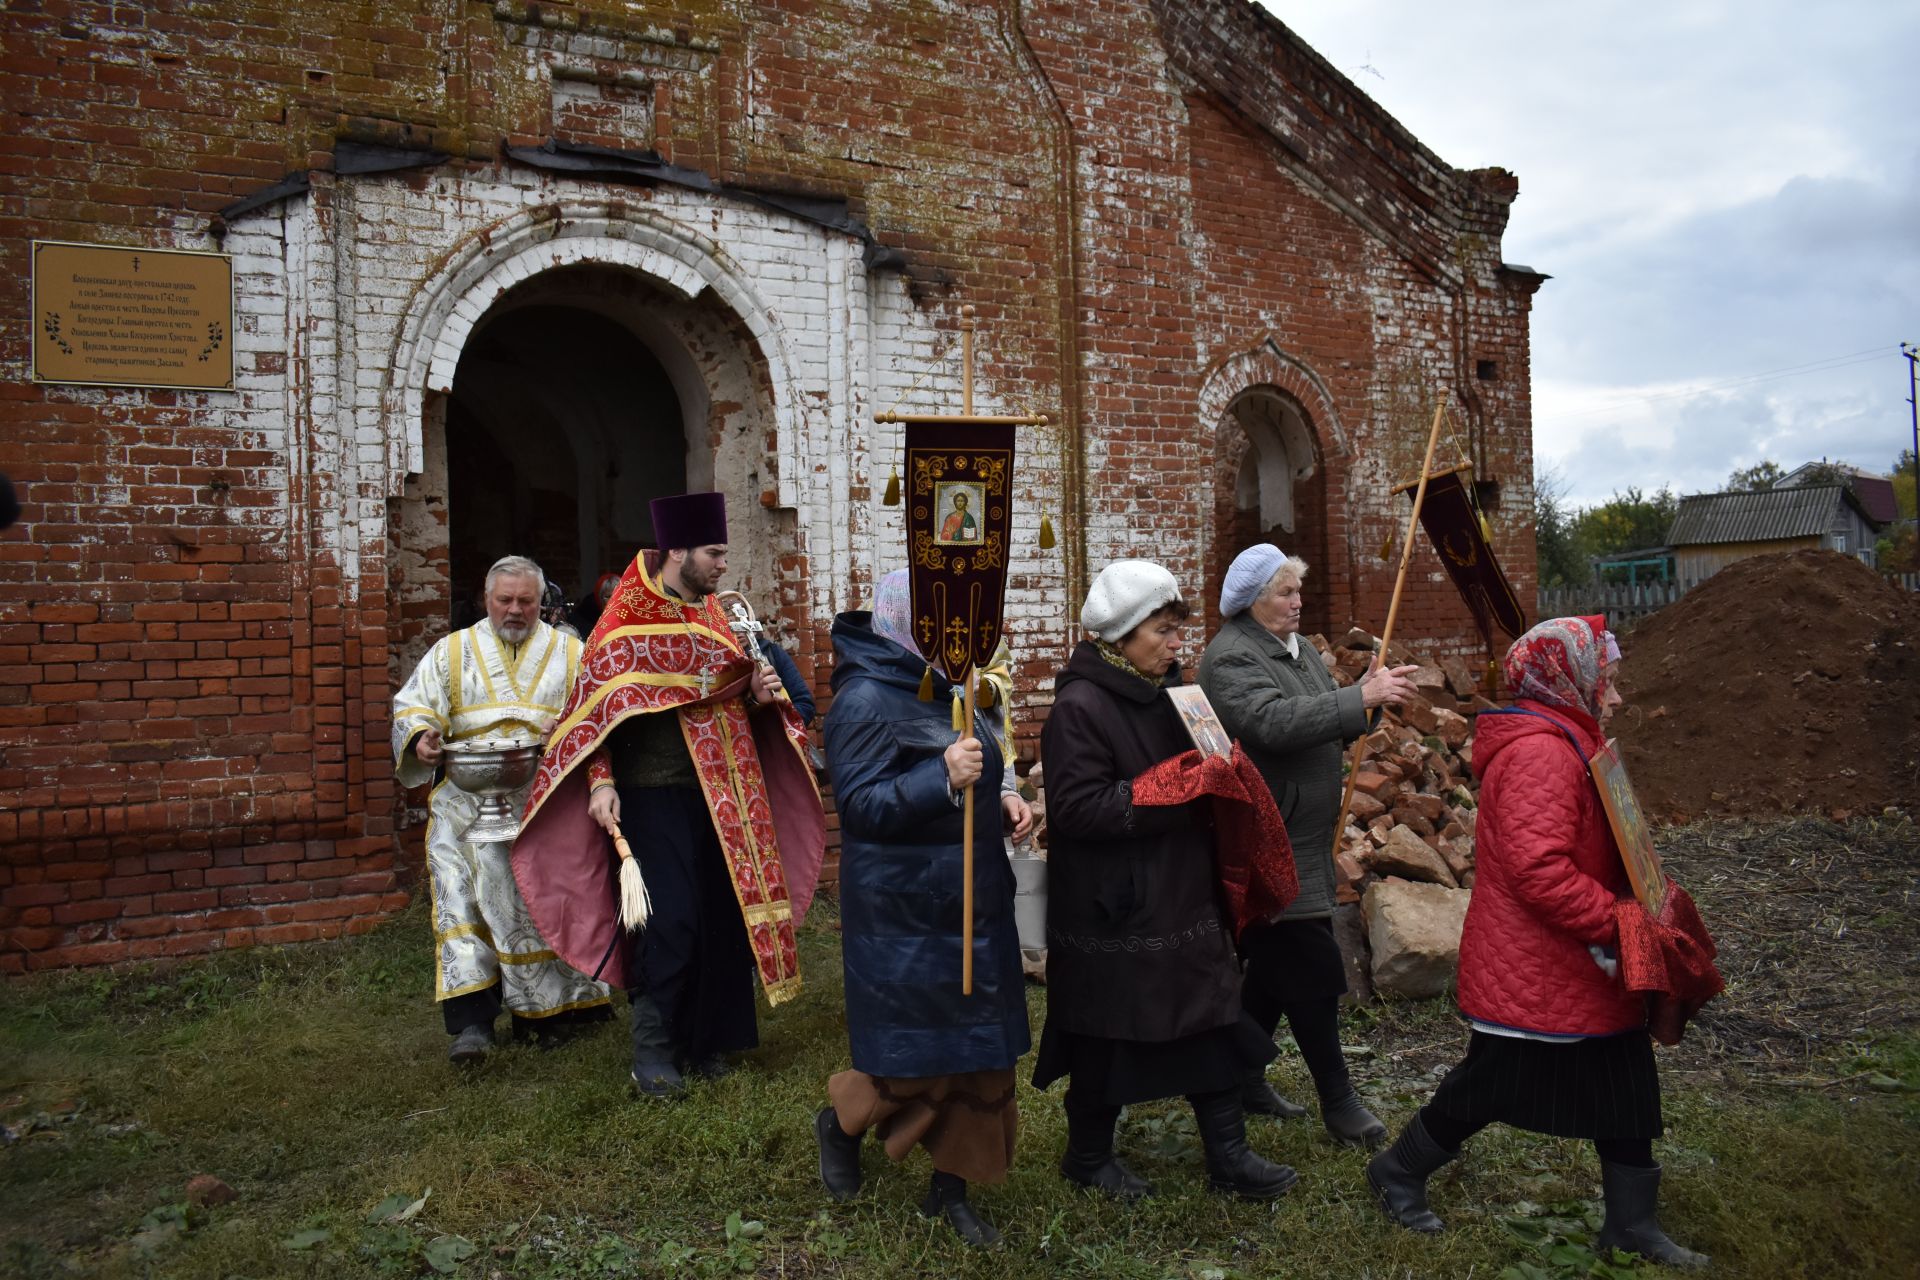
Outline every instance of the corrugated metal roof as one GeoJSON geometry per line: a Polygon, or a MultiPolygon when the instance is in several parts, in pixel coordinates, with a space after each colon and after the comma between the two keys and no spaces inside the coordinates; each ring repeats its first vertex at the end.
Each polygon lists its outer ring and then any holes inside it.
{"type": "Polygon", "coordinates": [[[1842,485],[1833,484],[1741,492],[1683,496],[1667,540],[1674,547],[1718,543],[1779,540],[1823,536],[1833,526],[1836,504],[1845,500],[1846,492],[1842,485]]]}

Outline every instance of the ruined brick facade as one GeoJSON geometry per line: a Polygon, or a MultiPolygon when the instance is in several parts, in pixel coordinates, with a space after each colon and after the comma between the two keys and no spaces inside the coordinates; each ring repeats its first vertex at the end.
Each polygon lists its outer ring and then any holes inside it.
{"type": "MultiPolygon", "coordinates": [[[[393,684],[477,587],[474,567],[508,551],[532,550],[575,592],[647,540],[646,496],[711,483],[732,498],[735,581],[783,631],[824,692],[827,624],[900,557],[900,513],[880,500],[901,441],[874,413],[958,409],[958,308],[978,309],[977,408],[1053,415],[1024,439],[1009,610],[1030,744],[1090,572],[1122,554],[1157,557],[1210,599],[1234,550],[1267,535],[1310,560],[1308,629],[1382,623],[1395,567],[1379,550],[1406,518],[1389,485],[1416,472],[1434,399],[1449,396],[1463,426],[1442,448],[1496,483],[1494,541],[1524,599],[1532,588],[1527,312],[1538,277],[1500,262],[1512,176],[1450,169],[1275,20],[1242,0],[1092,0],[889,5],[781,0],[651,5],[639,0],[16,1],[6,8],[0,257],[7,279],[0,465],[18,484],[25,511],[0,552],[0,971],[156,956],[357,931],[404,902],[406,800],[393,785],[386,724],[393,684]],[[236,267],[238,390],[185,393],[36,384],[29,379],[28,250],[34,238],[226,251],[236,267]],[[1044,552],[1034,536],[1044,513],[1062,536],[1044,552]]],[[[1401,610],[1401,635],[1477,653],[1467,614],[1423,549],[1401,610]]]]}

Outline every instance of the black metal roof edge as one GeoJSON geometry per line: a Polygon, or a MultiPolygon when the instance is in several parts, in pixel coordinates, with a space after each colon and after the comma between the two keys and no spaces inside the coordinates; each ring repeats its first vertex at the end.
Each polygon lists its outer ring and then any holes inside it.
{"type": "MultiPolygon", "coordinates": [[[[452,159],[447,152],[390,146],[339,138],[335,143],[333,172],[339,175],[354,175],[437,167],[452,159]]],[[[311,170],[290,172],[278,181],[219,210],[214,216],[214,227],[219,231],[240,217],[309,191],[312,185],[311,170]]]]}
{"type": "Polygon", "coordinates": [[[754,204],[854,238],[864,246],[863,259],[870,269],[903,269],[906,264],[905,255],[898,249],[880,244],[867,224],[851,215],[847,198],[757,189],[722,183],[703,171],[670,164],[650,150],[627,150],[548,139],[537,147],[508,146],[503,149],[507,159],[544,170],[671,185],[754,204]]]}
{"type": "Polygon", "coordinates": [[[310,174],[306,171],[289,172],[280,180],[218,211],[214,216],[215,227],[222,227],[247,214],[308,191],[311,186],[310,174]]]}

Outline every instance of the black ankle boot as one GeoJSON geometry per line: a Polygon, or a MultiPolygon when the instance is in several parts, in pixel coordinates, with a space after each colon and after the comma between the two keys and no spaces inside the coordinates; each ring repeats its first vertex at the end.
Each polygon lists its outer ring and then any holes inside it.
{"type": "Polygon", "coordinates": [[[1709,1257],[1680,1246],[1668,1237],[1656,1218],[1656,1202],[1662,1174],[1661,1167],[1623,1165],[1601,1160],[1606,1214],[1596,1244],[1602,1249],[1613,1248],[1635,1253],[1662,1266],[1690,1269],[1706,1267],[1709,1257]]]}
{"type": "Polygon", "coordinates": [[[1113,1135],[1119,1112],[1118,1107],[1081,1109],[1070,1104],[1067,1108],[1068,1144],[1060,1169],[1063,1176],[1080,1187],[1100,1191],[1115,1199],[1129,1201],[1141,1199],[1155,1194],[1152,1184],[1132,1172],[1114,1154],[1113,1135]]]}
{"type": "Polygon", "coordinates": [[[1387,1137],[1387,1130],[1384,1124],[1366,1108],[1356,1092],[1349,1085],[1341,1095],[1331,1100],[1323,1098],[1321,1104],[1323,1122],[1330,1135],[1343,1144],[1374,1150],[1383,1145],[1387,1137]]]}
{"type": "Polygon", "coordinates": [[[1244,1114],[1237,1089],[1190,1097],[1204,1149],[1210,1187],[1246,1199],[1274,1199],[1288,1192],[1299,1179],[1293,1168],[1268,1161],[1254,1153],[1246,1144],[1244,1114]]]}
{"type": "Polygon", "coordinates": [[[862,1185],[862,1172],[860,1162],[861,1136],[845,1134],[833,1106],[828,1106],[817,1113],[814,1119],[814,1129],[819,1151],[819,1171],[822,1182],[831,1199],[841,1202],[851,1199],[859,1193],[862,1185]]]}
{"type": "Polygon", "coordinates": [[[1291,1101],[1278,1093],[1266,1080],[1263,1069],[1256,1068],[1242,1085],[1240,1095],[1244,1113],[1248,1115],[1262,1115],[1282,1119],[1297,1119],[1307,1115],[1307,1108],[1291,1101]]]}
{"type": "Polygon", "coordinates": [[[928,1195],[921,1207],[922,1215],[929,1218],[944,1217],[964,1243],[974,1247],[987,1247],[998,1243],[1001,1237],[995,1228],[978,1215],[966,1198],[966,1182],[959,1177],[936,1170],[933,1174],[928,1195]]]}
{"type": "Polygon", "coordinates": [[[1444,1223],[1428,1208],[1427,1181],[1432,1174],[1458,1154],[1440,1146],[1427,1132],[1417,1112],[1393,1146],[1373,1158],[1366,1168],[1367,1180],[1377,1200],[1389,1217],[1404,1227],[1424,1233],[1437,1233],[1444,1229],[1444,1223]]]}

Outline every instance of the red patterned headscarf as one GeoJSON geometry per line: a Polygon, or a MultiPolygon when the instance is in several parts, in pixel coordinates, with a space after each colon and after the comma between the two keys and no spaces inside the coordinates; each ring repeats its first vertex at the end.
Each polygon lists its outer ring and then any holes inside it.
{"type": "Polygon", "coordinates": [[[1599,719],[1609,666],[1620,657],[1618,646],[1601,618],[1553,618],[1537,624],[1516,641],[1504,657],[1505,679],[1514,696],[1576,711],[1599,719]]]}

